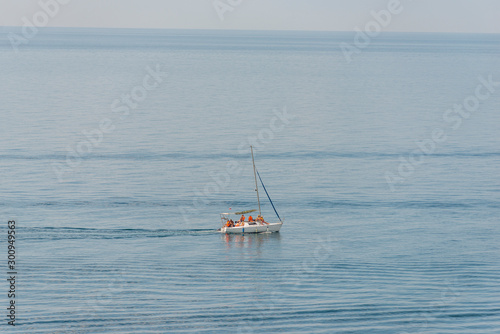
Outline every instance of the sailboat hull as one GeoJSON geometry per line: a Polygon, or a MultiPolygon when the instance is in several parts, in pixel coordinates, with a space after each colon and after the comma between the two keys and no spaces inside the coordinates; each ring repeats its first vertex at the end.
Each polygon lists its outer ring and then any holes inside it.
{"type": "Polygon", "coordinates": [[[266,233],[279,232],[280,229],[282,225],[281,221],[280,223],[276,223],[267,225],[250,225],[246,222],[245,226],[233,227],[225,227],[221,228],[220,232],[222,233],[231,234],[236,234],[259,233],[266,233]]]}

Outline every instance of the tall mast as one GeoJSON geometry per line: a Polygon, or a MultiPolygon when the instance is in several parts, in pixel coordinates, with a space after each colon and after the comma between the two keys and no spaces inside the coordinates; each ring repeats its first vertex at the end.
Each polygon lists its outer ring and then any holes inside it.
{"type": "Polygon", "coordinates": [[[254,163],[253,147],[251,146],[250,145],[251,149],[252,159],[254,172],[255,184],[256,188],[255,189],[257,193],[257,197],[259,210],[259,215],[261,215],[260,199],[259,198],[258,186],[256,173],[255,162],[254,163]]]}

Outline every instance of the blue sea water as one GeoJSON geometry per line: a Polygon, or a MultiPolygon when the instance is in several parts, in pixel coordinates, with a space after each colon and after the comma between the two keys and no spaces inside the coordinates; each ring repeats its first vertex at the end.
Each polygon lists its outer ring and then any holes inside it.
{"type": "MultiPolygon", "coordinates": [[[[500,37],[496,35],[385,33],[346,58],[340,45],[355,45],[352,33],[175,31],[72,29],[44,29],[15,52],[8,39],[14,28],[0,30],[0,197],[0,243],[4,261],[0,287],[1,331],[17,333],[498,333],[500,329],[500,130],[500,37]],[[254,144],[257,167],[284,222],[280,234],[226,236],[215,232],[220,225],[219,212],[257,209],[249,144],[254,144]],[[16,327],[7,326],[7,221],[15,219],[17,228],[16,327]],[[136,101],[124,102],[135,93],[136,101]]],[[[261,189],[263,217],[274,222],[274,213],[261,189]]]]}

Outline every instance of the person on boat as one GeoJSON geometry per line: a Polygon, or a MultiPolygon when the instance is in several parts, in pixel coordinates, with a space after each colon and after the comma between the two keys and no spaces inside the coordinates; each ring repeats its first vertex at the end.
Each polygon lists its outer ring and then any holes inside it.
{"type": "Polygon", "coordinates": [[[263,217],[260,215],[259,215],[257,219],[257,221],[261,223],[262,225],[266,224],[269,225],[269,223],[265,222],[263,217]]]}
{"type": "Polygon", "coordinates": [[[230,219],[229,221],[228,219],[225,225],[227,227],[231,227],[230,219]]]}
{"type": "Polygon", "coordinates": [[[246,221],[245,220],[245,216],[243,215],[241,216],[239,221],[242,222],[246,221]]]}
{"type": "Polygon", "coordinates": [[[252,216],[250,215],[248,219],[249,222],[253,222],[254,221],[252,216]]]}

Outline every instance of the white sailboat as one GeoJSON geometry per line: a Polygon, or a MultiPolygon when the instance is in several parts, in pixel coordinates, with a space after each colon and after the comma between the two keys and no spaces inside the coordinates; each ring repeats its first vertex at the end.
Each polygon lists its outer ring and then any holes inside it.
{"type": "Polygon", "coordinates": [[[255,166],[253,151],[253,147],[251,145],[251,150],[254,173],[255,182],[259,212],[259,216],[261,216],[261,211],[260,202],[257,179],[257,175],[268,198],[280,222],[272,223],[268,223],[263,220],[247,221],[240,221],[234,226],[228,224],[227,222],[231,219],[231,215],[237,215],[249,213],[257,211],[258,210],[251,210],[234,213],[220,213],[222,226],[218,231],[222,233],[231,234],[260,233],[267,233],[278,232],[283,224],[283,222],[276,210],[270,197],[255,166]]]}

